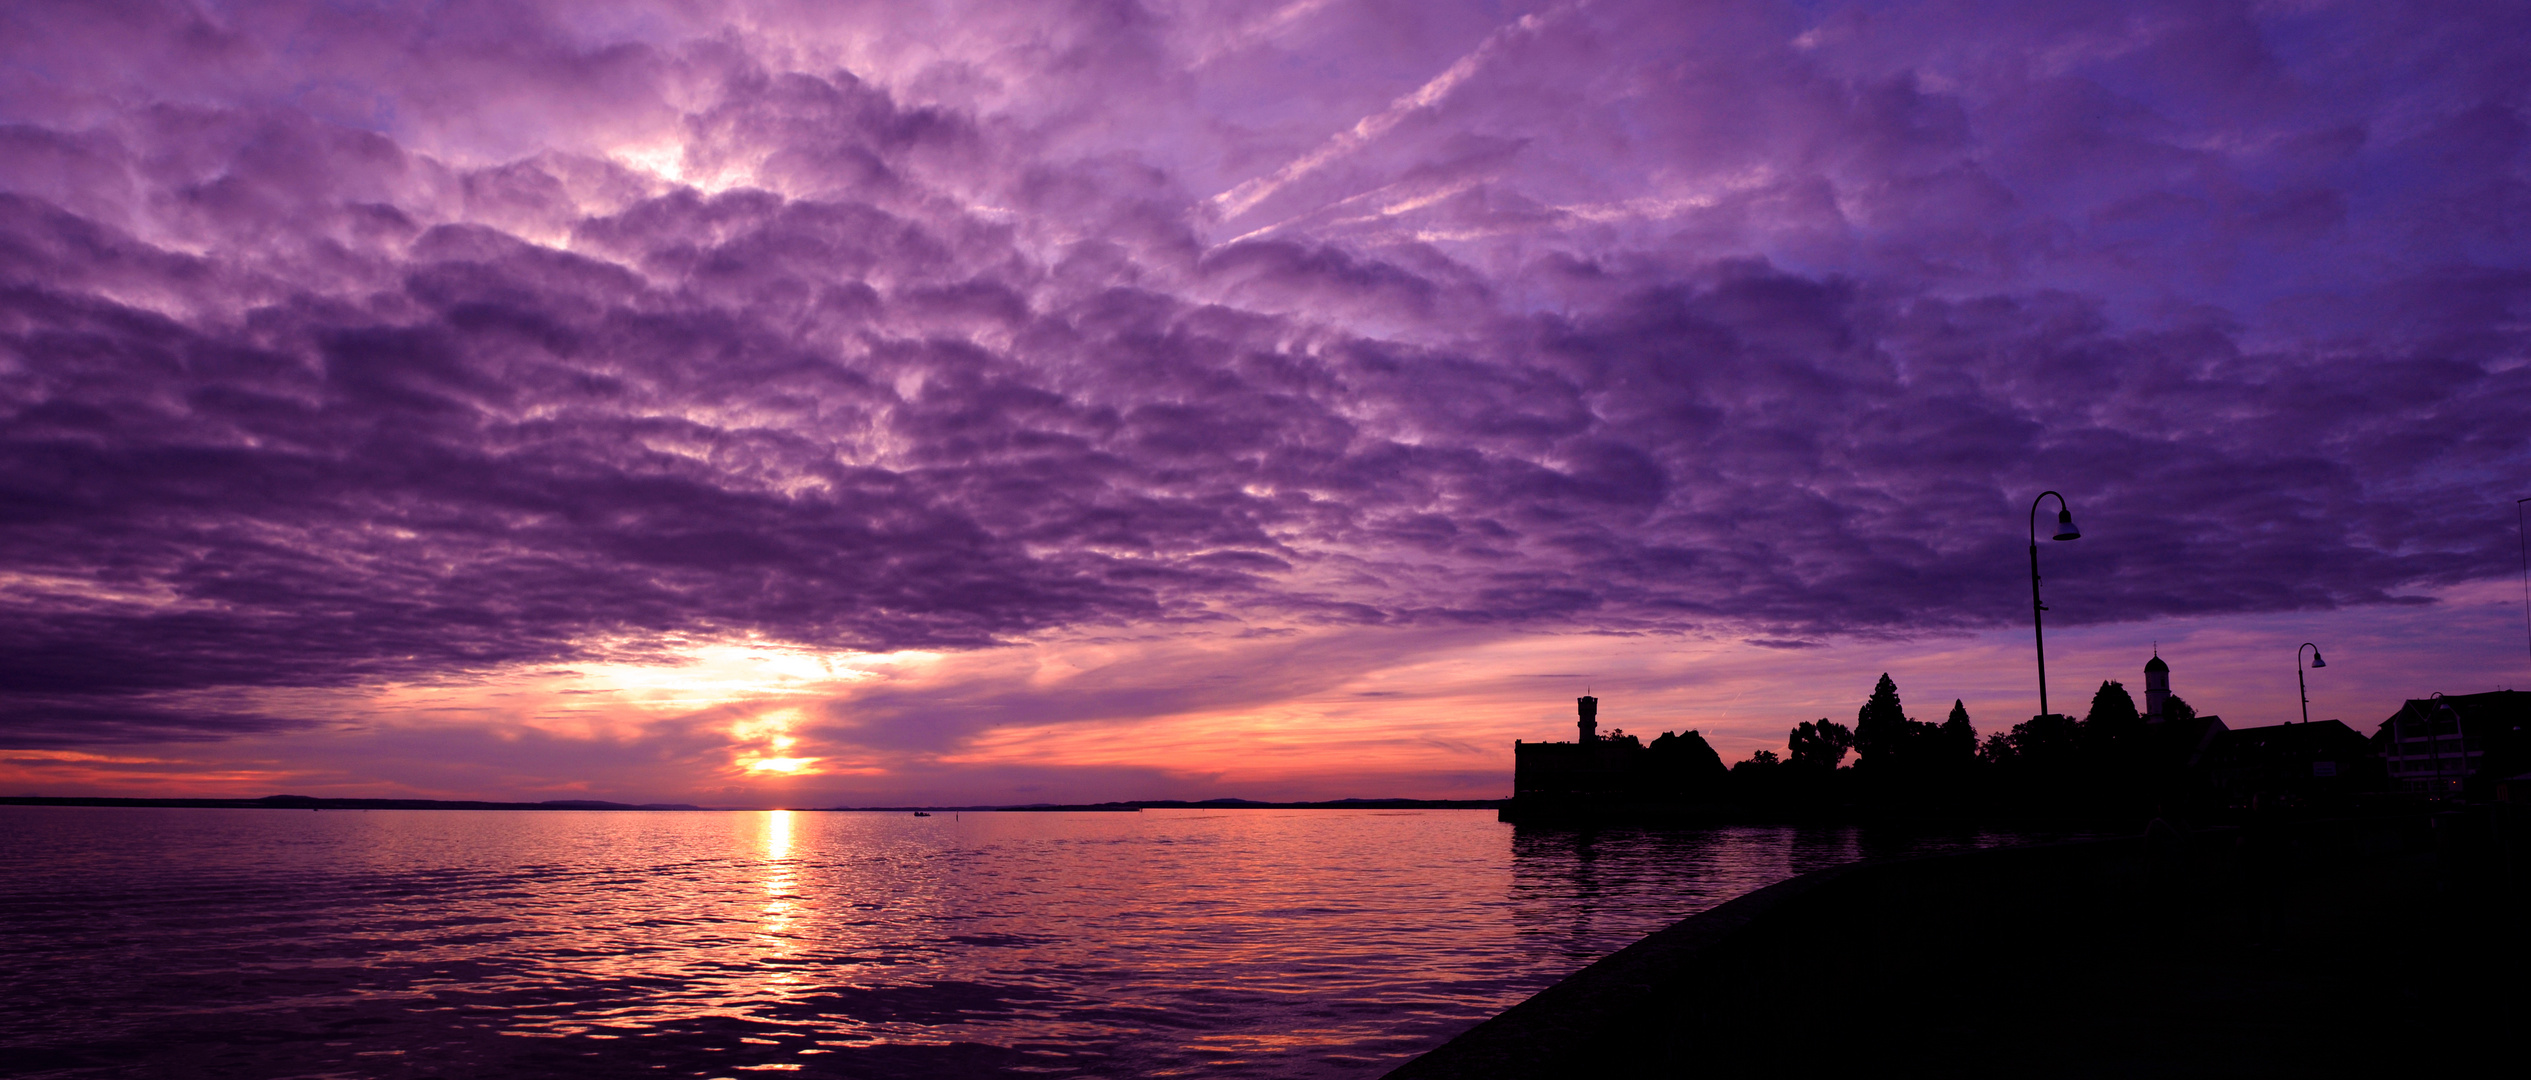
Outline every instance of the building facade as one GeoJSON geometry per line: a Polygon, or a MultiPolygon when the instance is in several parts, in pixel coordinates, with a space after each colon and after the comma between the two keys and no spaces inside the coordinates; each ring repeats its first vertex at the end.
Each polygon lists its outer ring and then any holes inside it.
{"type": "Polygon", "coordinates": [[[2472,785],[2503,780],[2531,765],[2524,757],[2526,723],[2531,723],[2531,693],[2510,690],[2467,695],[2439,695],[2409,700],[2381,725],[2371,741],[2397,791],[2439,799],[2473,797],[2472,785]]]}

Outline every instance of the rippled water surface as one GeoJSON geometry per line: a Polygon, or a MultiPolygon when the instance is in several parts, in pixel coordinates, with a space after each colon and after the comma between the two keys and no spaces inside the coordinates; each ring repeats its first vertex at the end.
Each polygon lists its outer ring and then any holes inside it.
{"type": "Polygon", "coordinates": [[[0,1072],[40,1076],[801,1076],[960,1077],[979,1075],[1373,1077],[1654,929],[1785,876],[1860,857],[2018,839],[1988,834],[1882,837],[1856,830],[1542,831],[1499,824],[1489,811],[1187,811],[939,814],[320,811],[0,807],[0,969],[11,998],[0,1019],[0,1072]]]}

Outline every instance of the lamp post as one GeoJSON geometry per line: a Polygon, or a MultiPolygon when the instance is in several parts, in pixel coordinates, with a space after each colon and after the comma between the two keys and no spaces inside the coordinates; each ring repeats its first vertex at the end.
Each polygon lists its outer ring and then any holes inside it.
{"type": "Polygon", "coordinates": [[[2302,717],[2304,723],[2309,723],[2307,684],[2304,677],[2302,661],[2302,650],[2308,648],[2312,654],[2311,669],[2323,668],[2327,665],[2315,643],[2307,642],[2297,648],[2297,667],[2298,689],[2301,695],[2302,717]]]}
{"type": "Polygon", "coordinates": [[[2443,798],[2446,789],[2445,770],[2441,760],[2443,740],[2441,729],[2443,717],[2448,716],[2451,720],[2456,751],[2463,753],[2462,768],[2466,769],[2466,759],[2460,714],[2441,691],[2430,693],[2429,701],[2434,705],[2435,712],[2428,717],[2429,748],[2435,774],[2433,785],[2437,799],[2443,798]]]}
{"type": "Polygon", "coordinates": [[[2517,499],[2518,543],[2521,554],[2525,601],[2526,627],[2527,635],[2531,635],[2531,525],[2525,525],[2524,503],[2531,503],[2531,497],[2517,499]]]}
{"type": "Polygon", "coordinates": [[[2063,496],[2050,489],[2034,499],[2030,513],[2030,545],[2029,550],[2034,622],[2034,643],[2037,655],[2037,667],[2042,715],[2051,715],[2047,700],[2045,680],[2044,643],[2041,613],[2047,610],[2040,600],[2040,577],[2038,569],[2036,538],[2036,515],[2041,502],[2050,497],[2056,497],[2060,507],[2056,529],[2052,536],[2055,541],[2069,541],[2079,539],[2081,535],[2074,523],[2063,496]]]}

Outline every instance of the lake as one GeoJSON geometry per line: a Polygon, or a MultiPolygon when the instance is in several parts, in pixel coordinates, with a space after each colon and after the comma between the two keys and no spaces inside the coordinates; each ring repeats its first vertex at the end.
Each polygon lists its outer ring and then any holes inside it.
{"type": "Polygon", "coordinates": [[[1883,834],[1852,828],[1757,827],[1579,832],[1501,825],[1490,811],[1203,810],[1073,813],[310,811],[0,806],[0,970],[12,998],[0,1017],[0,1072],[33,1077],[967,1076],[1141,1076],[1374,1077],[1655,929],[1792,874],[1864,857],[2024,840],[2005,833],[1883,834]]]}

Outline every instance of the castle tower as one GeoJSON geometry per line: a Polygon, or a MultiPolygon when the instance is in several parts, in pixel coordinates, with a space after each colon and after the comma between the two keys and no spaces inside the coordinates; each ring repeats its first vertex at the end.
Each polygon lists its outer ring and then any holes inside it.
{"type": "Polygon", "coordinates": [[[1596,714],[1598,702],[1597,697],[1585,695],[1577,698],[1578,714],[1579,742],[1590,743],[1596,741],[1596,714]]]}
{"type": "Polygon", "coordinates": [[[2152,657],[2144,667],[2146,679],[2146,695],[2145,718],[2148,723],[2159,723],[2165,719],[2165,705],[2170,694],[2168,665],[2158,657],[2158,645],[2152,657]]]}

